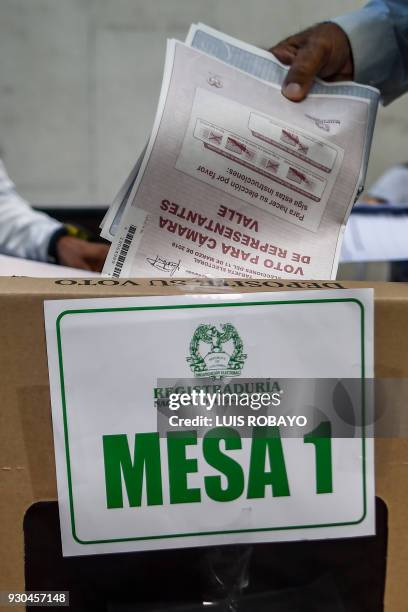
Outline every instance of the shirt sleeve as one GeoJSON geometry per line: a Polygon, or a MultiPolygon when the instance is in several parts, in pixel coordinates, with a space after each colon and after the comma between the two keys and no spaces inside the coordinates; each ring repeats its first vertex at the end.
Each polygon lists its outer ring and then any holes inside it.
{"type": "Polygon", "coordinates": [[[48,247],[52,235],[62,227],[60,223],[46,214],[35,211],[17,192],[14,185],[8,177],[3,164],[0,159],[0,252],[4,254],[41,261],[48,261],[48,247]]]}
{"type": "Polygon", "coordinates": [[[349,38],[353,56],[355,73],[354,77],[356,81],[376,87],[381,91],[383,103],[387,104],[408,90],[408,2],[404,0],[371,0],[361,9],[347,13],[331,20],[343,29],[349,38]]]}

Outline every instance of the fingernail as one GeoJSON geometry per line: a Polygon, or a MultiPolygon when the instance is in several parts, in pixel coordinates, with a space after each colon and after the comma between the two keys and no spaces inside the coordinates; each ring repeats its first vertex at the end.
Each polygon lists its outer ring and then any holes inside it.
{"type": "Polygon", "coordinates": [[[291,100],[295,101],[299,101],[303,96],[302,87],[297,83],[291,82],[284,87],[282,92],[284,96],[291,100]]]}

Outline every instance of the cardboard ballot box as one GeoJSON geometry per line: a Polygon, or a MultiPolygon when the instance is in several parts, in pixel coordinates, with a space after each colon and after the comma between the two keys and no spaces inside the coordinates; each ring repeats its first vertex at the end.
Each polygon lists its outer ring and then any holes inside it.
{"type": "MultiPolygon", "coordinates": [[[[0,282],[0,306],[1,318],[0,363],[1,373],[0,396],[0,545],[1,549],[0,578],[0,591],[47,590],[69,590],[69,584],[64,580],[51,582],[49,566],[41,577],[40,567],[50,547],[60,550],[57,513],[55,501],[57,497],[43,309],[43,300],[103,297],[164,296],[200,293],[240,293],[288,290],[344,289],[362,287],[375,287],[375,373],[378,378],[403,382],[408,376],[408,287],[402,284],[377,283],[252,280],[168,279],[49,279],[3,278],[0,282]],[[40,502],[55,502],[51,504],[35,505],[40,502]]],[[[408,517],[408,438],[404,438],[406,405],[398,401],[398,395],[388,396],[386,386],[380,394],[381,403],[394,402],[391,408],[400,414],[401,429],[376,440],[376,457],[377,532],[382,538],[381,544],[368,544],[369,538],[330,543],[332,554],[347,565],[349,545],[364,553],[364,561],[379,566],[379,573],[386,557],[385,610],[398,612],[406,607],[408,588],[405,578],[408,564],[408,534],[406,528],[408,517]]],[[[322,560],[325,554],[325,542],[273,544],[280,549],[256,545],[255,564],[259,569],[273,550],[280,563],[286,558],[289,567],[304,554],[305,546],[322,560]]],[[[185,568],[192,567],[197,556],[187,551],[167,551],[163,557],[146,552],[144,566],[151,564],[153,572],[160,568],[152,581],[168,583],[165,572],[174,562],[175,556],[185,561],[185,568]]],[[[90,567],[98,568],[98,573],[105,579],[103,564],[106,556],[87,557],[87,569],[80,572],[90,580],[90,567]]],[[[381,587],[367,580],[364,589],[377,588],[382,597],[381,587]]]]}

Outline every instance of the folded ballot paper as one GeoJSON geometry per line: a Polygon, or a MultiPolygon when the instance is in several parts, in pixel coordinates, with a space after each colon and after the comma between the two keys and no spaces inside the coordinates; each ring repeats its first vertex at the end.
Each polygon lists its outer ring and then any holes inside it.
{"type": "Polygon", "coordinates": [[[377,89],[348,82],[331,84],[316,81],[308,98],[297,105],[281,95],[281,86],[287,71],[271,54],[241,42],[203,25],[192,25],[186,42],[168,41],[162,88],[155,120],[150,140],[103,221],[101,234],[112,242],[103,273],[114,277],[141,276],[219,276],[281,278],[335,278],[344,230],[351,207],[363,186],[379,98],[377,89]]]}

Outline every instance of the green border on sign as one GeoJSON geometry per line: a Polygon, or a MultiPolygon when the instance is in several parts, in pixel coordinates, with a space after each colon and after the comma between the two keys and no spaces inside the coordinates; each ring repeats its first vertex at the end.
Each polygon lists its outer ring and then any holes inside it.
{"type": "Polygon", "coordinates": [[[68,310],[63,312],[57,317],[56,326],[63,420],[70,512],[72,535],[74,540],[80,544],[97,544],[188,537],[257,532],[293,530],[297,529],[334,527],[360,524],[365,519],[367,510],[366,473],[365,406],[365,349],[364,345],[365,329],[365,311],[362,302],[354,298],[334,298],[332,299],[292,300],[278,301],[259,301],[236,303],[227,303],[191,304],[163,306],[151,306],[68,310]],[[228,307],[262,306],[269,305],[288,305],[326,303],[346,303],[344,302],[354,303],[359,306],[361,317],[361,355],[362,439],[363,505],[363,512],[361,518],[355,521],[338,523],[300,525],[253,529],[243,529],[160,535],[88,541],[80,540],[76,534],[70,458],[67,410],[62,352],[61,329],[61,320],[68,315],[110,312],[119,312],[161,310],[190,309],[228,307]]]}

